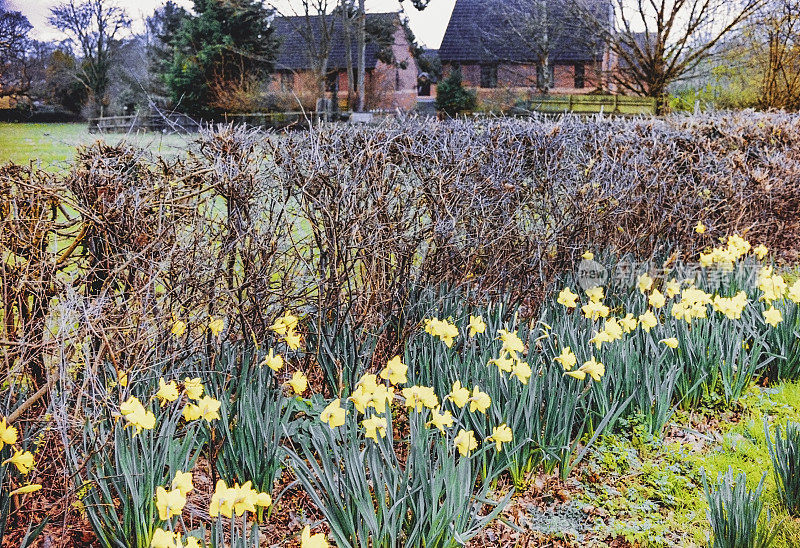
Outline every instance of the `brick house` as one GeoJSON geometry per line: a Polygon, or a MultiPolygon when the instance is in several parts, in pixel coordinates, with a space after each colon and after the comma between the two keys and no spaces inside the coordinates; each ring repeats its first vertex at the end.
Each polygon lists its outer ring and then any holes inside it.
{"type": "MultiPolygon", "coordinates": [[[[439,51],[444,76],[449,74],[455,66],[460,67],[465,85],[477,89],[480,100],[486,102],[510,100],[510,96],[537,93],[549,82],[548,94],[583,94],[601,90],[615,91],[609,73],[615,65],[614,58],[591,23],[578,16],[566,0],[545,0],[537,6],[546,5],[546,19],[540,14],[537,20],[532,14],[526,28],[520,21],[525,16],[518,11],[511,14],[505,0],[457,0],[439,51]],[[548,29],[546,40],[537,34],[536,22],[547,21],[538,25],[548,29]],[[543,66],[542,58],[547,59],[547,67],[543,66]]],[[[612,26],[614,13],[610,0],[595,0],[590,4],[593,17],[612,26]]],[[[514,6],[536,6],[535,2],[522,3],[515,1],[514,6]]]]}
{"type": "MultiPolygon", "coordinates": [[[[417,104],[417,80],[419,69],[400,18],[400,13],[367,13],[367,27],[388,29],[390,40],[380,43],[368,34],[365,55],[365,100],[367,109],[391,109],[412,110],[417,104]]],[[[296,104],[298,97],[306,108],[313,108],[318,94],[307,42],[303,36],[307,24],[304,17],[280,17],[273,21],[274,32],[280,41],[275,72],[272,76],[269,86],[270,93],[285,94],[296,104]]],[[[348,75],[346,38],[338,15],[333,22],[329,14],[326,25],[332,28],[326,78],[326,97],[332,99],[336,97],[339,109],[345,110],[353,105],[348,105],[348,75]]],[[[357,47],[354,32],[351,46],[352,66],[357,67],[357,47]]],[[[315,36],[319,36],[322,32],[316,19],[311,17],[315,36]]]]}

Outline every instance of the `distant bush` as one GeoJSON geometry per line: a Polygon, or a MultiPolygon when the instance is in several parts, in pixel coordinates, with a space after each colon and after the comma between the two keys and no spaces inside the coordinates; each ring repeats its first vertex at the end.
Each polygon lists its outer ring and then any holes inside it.
{"type": "Polygon", "coordinates": [[[437,89],[436,106],[437,110],[441,111],[451,116],[461,113],[475,110],[477,106],[477,97],[474,91],[466,89],[462,83],[462,76],[460,68],[456,68],[451,71],[450,75],[438,84],[437,89]]]}

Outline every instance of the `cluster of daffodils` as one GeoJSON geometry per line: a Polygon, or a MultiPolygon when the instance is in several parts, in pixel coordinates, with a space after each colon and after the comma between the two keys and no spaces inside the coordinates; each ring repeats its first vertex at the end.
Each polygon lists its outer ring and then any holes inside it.
{"type": "MultiPolygon", "coordinates": [[[[0,452],[6,445],[13,449],[13,453],[11,457],[3,461],[2,465],[12,464],[16,467],[20,474],[25,475],[29,474],[34,465],[34,455],[29,451],[23,451],[14,447],[18,440],[18,432],[15,426],[7,424],[7,420],[4,416],[0,421],[0,452]]],[[[42,488],[40,484],[29,484],[11,491],[10,495],[29,493],[37,491],[42,488]]]]}
{"type": "MultiPolygon", "coordinates": [[[[409,413],[429,412],[430,418],[426,424],[427,428],[435,428],[445,435],[455,426],[454,412],[460,410],[485,414],[492,402],[491,397],[476,385],[470,390],[457,381],[452,386],[452,391],[441,399],[432,387],[419,385],[400,387],[408,382],[407,376],[408,366],[402,362],[400,356],[394,356],[378,374],[366,374],[361,377],[347,401],[352,403],[355,412],[363,416],[361,423],[366,437],[376,442],[385,437],[390,424],[386,414],[397,401],[401,401],[409,413]]],[[[503,346],[501,357],[490,362],[525,383],[531,374],[530,367],[520,358],[525,349],[522,341],[513,333],[501,331],[503,346]]],[[[424,327],[426,332],[451,347],[459,333],[457,327],[448,321],[434,318],[425,320],[424,327]]],[[[320,413],[320,420],[332,429],[339,427],[345,423],[348,411],[340,399],[335,399],[320,413]]],[[[467,456],[479,446],[473,431],[461,428],[453,438],[453,445],[462,456],[467,456]]],[[[501,451],[503,444],[512,441],[512,431],[507,425],[502,424],[493,428],[492,435],[485,440],[495,444],[497,451],[501,451]]],[[[486,331],[486,324],[480,316],[470,316],[468,332],[470,337],[486,331]]]]}
{"type": "MultiPolygon", "coordinates": [[[[455,339],[458,336],[459,332],[457,327],[446,320],[440,320],[436,318],[428,318],[430,319],[425,319],[423,323],[425,332],[432,336],[437,337],[449,347],[452,347],[455,339]]],[[[483,326],[483,330],[485,330],[485,323],[483,326]]]]}
{"type": "MultiPolygon", "coordinates": [[[[646,332],[656,327],[663,313],[690,324],[695,320],[708,318],[709,309],[733,320],[740,319],[749,301],[746,292],[740,291],[730,298],[708,293],[695,286],[693,280],[684,280],[680,282],[674,278],[664,282],[662,288],[656,288],[654,279],[645,272],[637,278],[637,288],[647,299],[648,309],[637,317],[630,313],[613,317],[610,307],[603,303],[604,289],[598,286],[585,291],[588,301],[580,307],[583,317],[595,323],[603,318],[604,324],[589,341],[599,350],[603,344],[609,344],[622,339],[628,334],[639,328],[646,332]],[[671,306],[666,308],[671,299],[671,306]]],[[[800,304],[800,279],[789,287],[783,277],[773,273],[772,267],[762,267],[758,280],[761,299],[769,306],[763,313],[765,322],[775,327],[783,320],[781,311],[772,304],[785,298],[800,304]]],[[[760,261],[769,253],[764,245],[752,247],[750,243],[739,235],[733,235],[727,238],[727,244],[700,255],[700,264],[705,267],[717,266],[731,269],[736,262],[751,253],[760,261]]],[[[564,347],[555,360],[561,364],[566,374],[582,380],[588,375],[598,382],[603,375],[606,368],[593,357],[576,370],[577,358],[570,347],[564,347]]],[[[558,293],[557,302],[569,310],[577,309],[580,296],[567,287],[558,293]]],[[[658,341],[671,349],[679,348],[678,338],[671,337],[658,341]]],[[[701,222],[696,229],[698,233],[705,232],[701,222]]],[[[586,259],[594,258],[590,251],[582,256],[586,259]]]]}
{"type": "Polygon", "coordinates": [[[298,325],[299,319],[287,311],[284,315],[276,320],[270,328],[273,331],[284,340],[284,341],[291,350],[296,350],[300,348],[302,340],[301,336],[296,330],[298,325]]]}
{"type": "Polygon", "coordinates": [[[256,513],[257,507],[266,508],[272,504],[272,499],[269,493],[259,492],[252,488],[250,480],[240,486],[236,483],[229,487],[224,480],[218,480],[210,502],[209,513],[211,517],[221,516],[229,518],[242,516],[245,512],[256,513]]]}
{"type": "Polygon", "coordinates": [[[527,384],[528,380],[532,373],[531,369],[527,362],[523,361],[522,355],[525,351],[525,345],[516,333],[501,329],[498,331],[502,345],[500,354],[497,358],[491,359],[487,365],[490,366],[494,365],[502,372],[509,373],[513,377],[523,384],[527,384]]]}
{"type": "Polygon", "coordinates": [[[601,363],[596,361],[593,357],[577,369],[573,370],[577,363],[577,358],[569,346],[565,346],[562,350],[561,354],[554,359],[559,362],[563,368],[566,374],[580,380],[584,380],[588,374],[595,381],[599,382],[605,373],[605,366],[601,363]]]}
{"type": "Polygon", "coordinates": [[[768,253],[768,249],[763,245],[759,245],[753,248],[749,242],[737,234],[728,237],[726,245],[713,248],[710,252],[701,253],[699,259],[700,265],[707,268],[716,265],[724,269],[732,269],[734,264],[739,260],[752,251],[753,255],[761,261],[768,253]]]}
{"type": "MultiPolygon", "coordinates": [[[[187,397],[187,402],[182,411],[183,418],[187,421],[202,419],[209,422],[220,418],[219,411],[221,404],[217,399],[204,394],[205,388],[200,378],[187,378],[182,382],[182,393],[187,397]]],[[[134,436],[138,434],[143,430],[152,430],[156,424],[156,418],[154,413],[146,408],[136,396],[131,396],[120,405],[120,412],[130,426],[136,429],[134,436]]],[[[154,396],[162,407],[181,398],[181,390],[177,382],[173,380],[166,382],[162,377],[159,381],[159,389],[154,396]]]]}

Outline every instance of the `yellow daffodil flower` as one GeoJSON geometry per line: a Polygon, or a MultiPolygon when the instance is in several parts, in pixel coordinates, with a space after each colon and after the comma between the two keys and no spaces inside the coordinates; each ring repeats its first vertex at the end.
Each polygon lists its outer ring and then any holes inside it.
{"type": "Polygon", "coordinates": [[[389,360],[385,368],[380,373],[380,378],[387,380],[392,384],[402,384],[407,382],[407,376],[408,366],[401,361],[401,357],[398,355],[389,360]]]}
{"type": "Polygon", "coordinates": [[[451,400],[457,407],[462,408],[465,406],[470,397],[470,393],[468,389],[463,387],[462,386],[460,381],[456,380],[453,384],[449,397],[451,400]]]}
{"type": "Polygon", "coordinates": [[[151,540],[150,548],[177,548],[180,541],[180,535],[163,529],[156,529],[151,540]]]}
{"type": "Polygon", "coordinates": [[[286,311],[283,316],[277,319],[269,329],[273,331],[278,335],[284,337],[290,332],[294,331],[298,325],[300,319],[286,311]]]}
{"type": "Polygon", "coordinates": [[[137,429],[134,436],[140,433],[144,429],[148,430],[154,428],[155,424],[155,416],[152,412],[145,409],[139,400],[136,397],[132,396],[120,405],[120,412],[127,421],[137,429]]]}
{"type": "Polygon", "coordinates": [[[182,413],[183,416],[186,421],[191,421],[199,419],[202,415],[201,411],[198,405],[193,404],[189,403],[183,408],[182,413]]]}
{"type": "Polygon", "coordinates": [[[433,426],[443,433],[445,428],[451,427],[454,423],[454,419],[451,412],[448,410],[441,412],[440,408],[432,409],[431,420],[425,425],[429,427],[433,426]]]}
{"type": "Polygon", "coordinates": [[[284,338],[284,340],[289,348],[292,350],[296,350],[300,348],[302,344],[302,339],[301,335],[290,329],[287,333],[284,338]]]}
{"type": "Polygon", "coordinates": [[[764,311],[763,315],[766,322],[774,327],[778,327],[776,326],[783,321],[782,315],[780,310],[770,306],[770,308],[764,311]]]}
{"type": "Polygon", "coordinates": [[[330,403],[323,411],[320,416],[320,420],[328,424],[331,429],[344,425],[346,412],[340,405],[340,399],[337,398],[330,403]]]}
{"type": "Polygon", "coordinates": [[[757,259],[762,260],[768,255],[768,248],[762,244],[757,245],[752,251],[756,255],[757,259]]]}
{"type": "Polygon", "coordinates": [[[666,303],[666,299],[662,293],[658,289],[654,289],[648,298],[648,302],[654,309],[658,309],[663,307],[666,303]]]}
{"type": "Polygon", "coordinates": [[[469,315],[469,326],[468,333],[469,337],[473,337],[477,334],[484,334],[487,327],[481,316],[475,316],[469,315]]]}
{"type": "Polygon", "coordinates": [[[590,251],[588,250],[584,252],[581,257],[585,260],[590,261],[594,260],[594,254],[590,251]]]}
{"type": "Polygon", "coordinates": [[[176,489],[185,497],[193,488],[193,476],[191,472],[183,472],[178,470],[171,484],[171,489],[176,489]]]}
{"type": "Polygon", "coordinates": [[[117,372],[117,381],[120,387],[124,388],[127,387],[128,383],[128,373],[123,370],[121,370],[117,372]]]}
{"type": "Polygon", "coordinates": [[[212,333],[214,337],[219,337],[224,329],[225,323],[224,318],[220,318],[216,319],[212,317],[209,322],[208,328],[212,333]]]}
{"type": "Polygon", "coordinates": [[[673,298],[680,294],[681,287],[679,282],[673,278],[665,284],[665,293],[668,298],[673,298]]]}
{"type": "Polygon", "coordinates": [[[514,364],[512,368],[511,375],[515,377],[524,385],[526,385],[532,373],[530,366],[524,361],[517,360],[514,364]]]}
{"type": "Polygon", "coordinates": [[[658,320],[652,311],[648,310],[643,314],[639,316],[639,322],[642,328],[646,332],[648,332],[658,324],[658,320]]]}
{"type": "Polygon", "coordinates": [[[557,299],[557,303],[569,309],[575,308],[577,304],[578,295],[572,292],[570,288],[566,287],[560,291],[557,299]]]}
{"type": "Polygon", "coordinates": [[[15,465],[19,472],[24,475],[28,474],[34,465],[34,458],[32,453],[28,451],[15,450],[14,454],[10,458],[5,460],[2,464],[6,464],[10,463],[15,465]]]}
{"type": "Polygon", "coordinates": [[[0,451],[4,445],[11,445],[17,442],[18,438],[18,432],[16,427],[7,424],[7,420],[4,416],[4,418],[0,419],[0,451]]]}
{"type": "Polygon", "coordinates": [[[372,400],[369,405],[382,414],[385,410],[387,404],[391,405],[394,401],[395,391],[394,387],[388,386],[382,384],[377,386],[372,394],[372,400]]]}
{"type": "Polygon", "coordinates": [[[793,302],[800,305],[800,278],[788,289],[787,297],[793,302]]]}
{"type": "Polygon", "coordinates": [[[565,374],[573,377],[579,380],[584,380],[587,374],[591,376],[593,380],[599,382],[604,374],[605,372],[605,366],[601,363],[596,361],[593,356],[589,361],[585,362],[578,370],[566,372],[565,374]]]}
{"type": "Polygon", "coordinates": [[[500,371],[505,372],[511,372],[513,365],[515,360],[510,357],[506,351],[504,355],[497,358],[490,359],[486,366],[489,366],[493,365],[497,366],[500,371]]]}
{"type": "Polygon", "coordinates": [[[639,290],[643,294],[651,290],[654,280],[650,277],[648,273],[644,273],[638,277],[637,281],[637,285],[639,290]]]}
{"type": "Polygon", "coordinates": [[[481,391],[476,384],[473,389],[470,399],[470,412],[475,412],[476,410],[484,414],[491,404],[491,397],[486,393],[481,391]]]}
{"type": "Polygon", "coordinates": [[[618,322],[622,328],[624,333],[629,333],[635,330],[638,325],[638,322],[635,316],[631,313],[627,313],[625,317],[619,319],[618,322]]]}
{"type": "Polygon", "coordinates": [[[497,451],[500,452],[502,449],[502,444],[505,443],[511,442],[513,438],[513,434],[511,429],[504,423],[500,425],[493,428],[492,434],[487,440],[495,442],[497,451]]]}
{"type": "Polygon", "coordinates": [[[367,391],[367,389],[362,385],[358,385],[351,395],[348,399],[353,402],[355,409],[362,414],[366,413],[367,408],[373,400],[373,394],[367,391]]]}
{"type": "Polygon", "coordinates": [[[555,357],[555,361],[559,362],[565,371],[571,370],[577,363],[577,358],[569,346],[565,346],[562,350],[559,356],[555,357]]]}
{"type": "Polygon", "coordinates": [[[272,499],[269,493],[261,492],[257,494],[256,501],[256,505],[264,508],[268,507],[272,505],[272,499]]]}
{"type": "Polygon", "coordinates": [[[271,369],[276,372],[282,369],[284,365],[284,359],[280,354],[276,354],[273,349],[270,349],[268,353],[265,356],[261,364],[262,366],[265,365],[271,369]]]}
{"type": "Polygon", "coordinates": [[[329,545],[325,536],[323,533],[319,533],[312,535],[310,531],[310,527],[306,524],[301,534],[301,548],[329,548],[329,545]]]}
{"type": "Polygon", "coordinates": [[[472,430],[468,431],[462,428],[458,433],[454,439],[454,445],[458,450],[461,456],[468,456],[470,452],[478,447],[477,441],[472,430]]]}
{"type": "Polygon", "coordinates": [[[523,353],[525,349],[524,343],[515,332],[510,332],[503,329],[498,330],[499,338],[503,343],[501,351],[510,353],[512,357],[516,358],[517,353],[523,353]]]}
{"type": "Polygon", "coordinates": [[[586,290],[585,291],[586,294],[592,303],[600,303],[604,298],[604,288],[601,286],[596,286],[586,290]]]}
{"type": "Polygon", "coordinates": [[[221,515],[227,518],[233,517],[233,506],[238,494],[236,489],[230,488],[226,485],[225,481],[221,479],[217,481],[214,492],[211,499],[209,509],[209,515],[213,518],[221,515]]]}
{"type": "Polygon", "coordinates": [[[672,349],[676,349],[678,347],[679,343],[678,339],[674,337],[670,337],[672,338],[668,338],[660,340],[659,342],[664,344],[668,347],[672,349]]]}
{"type": "Polygon", "coordinates": [[[188,377],[184,379],[184,390],[187,398],[194,400],[199,400],[203,395],[204,391],[204,387],[200,378],[188,378],[188,377]]]}
{"type": "Polygon", "coordinates": [[[233,508],[235,516],[240,516],[247,512],[254,513],[256,510],[256,505],[258,493],[252,488],[250,480],[241,486],[235,484],[233,488],[235,492],[235,498],[233,504],[233,508]]]}
{"type": "Polygon", "coordinates": [[[382,439],[386,436],[386,430],[388,425],[387,418],[376,415],[362,421],[362,425],[365,430],[365,436],[371,439],[377,443],[379,434],[382,439]]]}
{"type": "Polygon", "coordinates": [[[581,309],[585,317],[593,321],[607,317],[610,313],[610,308],[600,302],[595,301],[591,301],[587,304],[582,306],[581,309]]]}
{"type": "Polygon", "coordinates": [[[429,334],[438,338],[444,342],[448,347],[452,347],[454,340],[458,335],[458,331],[457,327],[446,320],[439,320],[436,318],[424,319],[424,330],[429,334]]]}
{"type": "Polygon", "coordinates": [[[187,324],[180,320],[178,320],[173,323],[171,330],[171,334],[178,338],[179,338],[186,332],[187,328],[187,324]]]}
{"type": "Polygon", "coordinates": [[[306,391],[308,384],[308,380],[305,374],[301,371],[295,371],[290,379],[287,383],[292,389],[296,395],[300,395],[306,391]]]}
{"type": "Polygon", "coordinates": [[[180,516],[186,502],[186,498],[179,489],[173,489],[167,492],[162,486],[158,486],[156,490],[156,505],[159,515],[159,519],[165,521],[174,516],[180,516]]]}
{"type": "Polygon", "coordinates": [[[590,358],[592,359],[583,364],[580,369],[584,371],[590,375],[595,381],[599,382],[604,374],[605,372],[605,366],[601,363],[596,361],[594,357],[590,358]]]}
{"type": "Polygon", "coordinates": [[[175,381],[170,381],[169,383],[165,383],[164,378],[159,378],[159,389],[155,395],[158,398],[161,408],[168,402],[174,402],[179,398],[179,394],[177,385],[175,381]]]}
{"type": "Polygon", "coordinates": [[[703,221],[698,221],[697,225],[695,227],[695,232],[699,234],[704,234],[706,231],[706,226],[701,222],[703,221]]]}
{"type": "Polygon", "coordinates": [[[412,408],[416,411],[420,411],[423,407],[433,409],[439,405],[438,397],[436,395],[432,387],[415,385],[415,386],[405,388],[402,390],[402,394],[406,401],[405,402],[406,407],[412,408]]]}
{"type": "Polygon", "coordinates": [[[218,412],[221,406],[221,402],[214,398],[207,396],[205,396],[199,400],[197,405],[200,411],[200,413],[203,419],[210,423],[212,420],[216,420],[220,418],[220,416],[218,412]]]}

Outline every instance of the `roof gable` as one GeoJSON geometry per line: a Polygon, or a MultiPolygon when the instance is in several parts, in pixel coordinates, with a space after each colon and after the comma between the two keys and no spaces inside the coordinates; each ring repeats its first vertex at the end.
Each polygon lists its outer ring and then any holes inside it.
{"type": "MultiPolygon", "coordinates": [[[[338,15],[326,15],[324,21],[318,16],[310,16],[308,22],[304,16],[276,17],[272,23],[274,34],[279,40],[279,46],[275,69],[287,71],[308,70],[312,68],[307,41],[304,35],[310,23],[315,40],[318,44],[326,26],[330,28],[333,19],[331,44],[328,65],[329,71],[344,70],[347,66],[347,55],[346,38],[342,28],[342,21],[338,15]]],[[[377,64],[381,46],[368,36],[365,54],[365,69],[372,70],[377,64]]],[[[399,24],[399,13],[367,13],[367,23],[384,24],[399,24]]],[[[357,67],[357,45],[355,33],[352,34],[351,43],[352,64],[357,67]]]]}
{"type": "MultiPolygon", "coordinates": [[[[537,3],[527,0],[457,0],[439,51],[442,62],[479,63],[505,62],[526,63],[536,63],[539,58],[532,44],[533,37],[527,43],[519,39],[511,19],[516,11],[531,6],[532,11],[537,3]],[[513,4],[526,7],[509,8],[513,4]]],[[[573,12],[565,0],[546,0],[547,23],[550,39],[550,62],[591,61],[601,58],[603,48],[596,31],[573,12]]],[[[593,0],[589,6],[594,15],[602,20],[613,18],[613,9],[609,0],[593,0]]],[[[537,20],[532,15],[530,21],[537,20]]]]}

